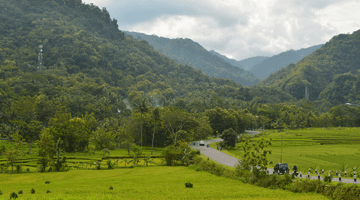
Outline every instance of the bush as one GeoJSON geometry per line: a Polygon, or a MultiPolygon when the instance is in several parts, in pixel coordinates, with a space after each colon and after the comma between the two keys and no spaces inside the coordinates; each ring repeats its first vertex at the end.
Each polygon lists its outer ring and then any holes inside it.
{"type": "Polygon", "coordinates": [[[108,188],[111,190],[113,190],[113,187],[111,186],[108,188]]]}
{"type": "Polygon", "coordinates": [[[162,154],[163,158],[164,157],[166,164],[166,165],[171,166],[174,162],[176,166],[176,162],[179,158],[180,153],[178,149],[176,149],[174,145],[170,145],[172,146],[169,146],[163,149],[162,154]]]}
{"type": "Polygon", "coordinates": [[[2,191],[0,189],[0,195],[3,195],[2,191]]]}
{"type": "Polygon", "coordinates": [[[4,155],[6,151],[6,149],[5,145],[2,145],[0,148],[0,155],[4,155]]]}
{"type": "Polygon", "coordinates": [[[106,162],[107,164],[108,169],[114,169],[113,162],[112,164],[111,160],[109,160],[106,162]]]}
{"type": "Polygon", "coordinates": [[[17,193],[19,194],[23,194],[23,190],[21,190],[17,193]]]}
{"type": "Polygon", "coordinates": [[[193,188],[193,184],[189,182],[185,183],[185,188],[193,188]]]}
{"type": "Polygon", "coordinates": [[[328,175],[324,175],[324,179],[323,177],[324,182],[326,182],[331,183],[331,182],[333,178],[332,174],[330,174],[330,178],[328,175]]]}
{"type": "Polygon", "coordinates": [[[26,170],[29,174],[30,173],[30,169],[28,168],[26,168],[26,170]]]}
{"type": "Polygon", "coordinates": [[[45,184],[49,184],[51,182],[49,181],[45,181],[45,184]]]}
{"type": "Polygon", "coordinates": [[[51,193],[50,189],[49,191],[48,189],[46,193],[51,193]]]}
{"type": "Polygon", "coordinates": [[[18,195],[14,192],[13,191],[10,195],[10,199],[17,199],[18,197],[18,195]]]}
{"type": "Polygon", "coordinates": [[[32,188],[31,190],[31,194],[35,194],[35,189],[32,188]]]}
{"type": "Polygon", "coordinates": [[[17,165],[16,167],[16,171],[17,173],[21,173],[22,171],[22,166],[21,165],[17,165]]]}

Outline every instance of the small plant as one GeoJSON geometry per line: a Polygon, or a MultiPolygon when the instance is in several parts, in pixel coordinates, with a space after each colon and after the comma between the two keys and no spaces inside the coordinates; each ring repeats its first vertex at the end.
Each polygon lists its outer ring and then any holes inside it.
{"type": "Polygon", "coordinates": [[[49,191],[48,189],[46,193],[51,193],[50,189],[49,191]]]}
{"type": "Polygon", "coordinates": [[[35,194],[35,189],[33,187],[31,190],[31,194],[35,194]]]}
{"type": "Polygon", "coordinates": [[[109,160],[106,162],[107,164],[108,169],[114,169],[113,162],[112,164],[111,160],[109,160]]]}
{"type": "Polygon", "coordinates": [[[105,148],[101,151],[103,151],[103,155],[104,157],[107,153],[109,157],[110,153],[110,152],[108,148],[105,148]]]}
{"type": "Polygon", "coordinates": [[[51,182],[49,181],[45,181],[45,184],[49,184],[51,182]]]}
{"type": "Polygon", "coordinates": [[[101,162],[97,160],[94,164],[95,164],[97,170],[100,170],[101,168],[101,162]]]}
{"type": "Polygon", "coordinates": [[[189,182],[185,183],[185,188],[193,188],[193,184],[189,182]]]}
{"type": "Polygon", "coordinates": [[[13,191],[10,195],[10,199],[17,199],[18,197],[18,195],[14,192],[13,191]]]}
{"type": "Polygon", "coordinates": [[[0,189],[0,195],[3,195],[2,191],[0,189]]]}
{"type": "Polygon", "coordinates": [[[17,193],[19,194],[23,194],[23,190],[21,190],[17,193]]]}
{"type": "Polygon", "coordinates": [[[111,186],[108,188],[111,190],[113,190],[113,187],[111,186]]]}
{"type": "Polygon", "coordinates": [[[26,168],[26,170],[29,174],[30,173],[30,169],[28,168],[26,168]]]}

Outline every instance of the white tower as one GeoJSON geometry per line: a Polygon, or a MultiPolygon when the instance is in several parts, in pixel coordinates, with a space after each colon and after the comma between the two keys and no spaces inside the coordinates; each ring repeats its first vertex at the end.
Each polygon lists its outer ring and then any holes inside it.
{"type": "Polygon", "coordinates": [[[40,72],[41,70],[43,56],[42,54],[43,50],[43,46],[41,44],[37,47],[39,48],[38,59],[38,68],[40,72]]]}

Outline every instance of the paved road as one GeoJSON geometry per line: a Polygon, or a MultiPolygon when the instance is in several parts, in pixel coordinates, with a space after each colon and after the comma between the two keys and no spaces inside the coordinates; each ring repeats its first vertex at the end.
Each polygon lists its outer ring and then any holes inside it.
{"type": "MultiPolygon", "coordinates": [[[[239,160],[236,158],[220,151],[206,146],[206,145],[211,143],[223,141],[223,139],[214,139],[212,140],[208,140],[204,141],[205,145],[205,146],[199,146],[199,142],[194,142],[189,145],[195,149],[199,149],[203,155],[207,156],[208,157],[213,160],[225,165],[232,167],[234,167],[238,164],[239,160]]],[[[354,179],[344,179],[342,176],[342,182],[347,183],[354,183],[354,179]]],[[[255,131],[246,131],[251,135],[255,135],[260,133],[261,132],[255,131]]],[[[331,180],[334,182],[339,182],[339,179],[340,178],[336,177],[331,180]]],[[[319,176],[310,176],[310,180],[311,179],[317,180],[319,176]]],[[[269,173],[271,174],[273,173],[273,169],[272,168],[268,168],[269,173]]],[[[307,176],[307,172],[301,177],[306,178],[307,176]]],[[[323,179],[322,174],[320,178],[322,181],[323,179]]]]}

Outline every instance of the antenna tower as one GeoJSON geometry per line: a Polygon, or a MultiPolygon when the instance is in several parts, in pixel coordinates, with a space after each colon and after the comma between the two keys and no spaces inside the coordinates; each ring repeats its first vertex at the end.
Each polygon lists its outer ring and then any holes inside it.
{"type": "Polygon", "coordinates": [[[39,48],[38,59],[38,68],[40,72],[41,70],[43,56],[42,54],[43,50],[43,46],[41,44],[37,47],[39,48]]]}

